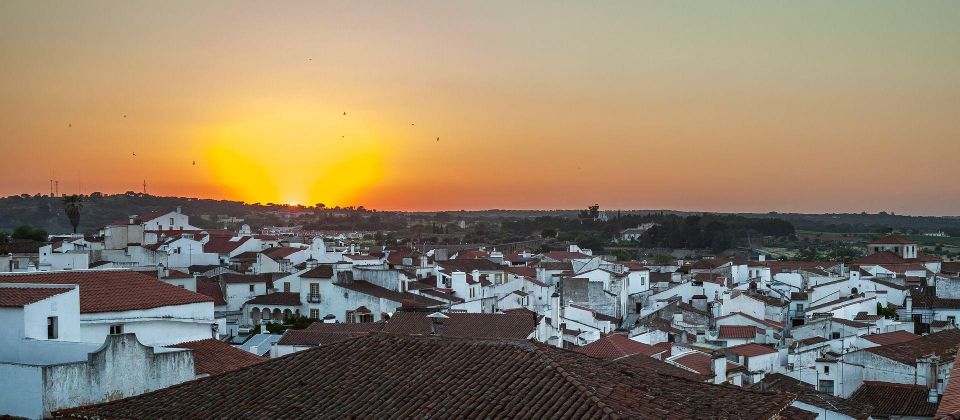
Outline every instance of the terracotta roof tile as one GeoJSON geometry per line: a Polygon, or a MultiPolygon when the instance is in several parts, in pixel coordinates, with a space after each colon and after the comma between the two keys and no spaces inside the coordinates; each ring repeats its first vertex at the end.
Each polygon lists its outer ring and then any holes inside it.
{"type": "Polygon", "coordinates": [[[72,288],[60,287],[43,288],[41,287],[0,287],[0,307],[22,307],[62,293],[68,292],[72,288]]]}
{"type": "Polygon", "coordinates": [[[728,349],[725,349],[737,355],[750,357],[768,354],[777,353],[777,350],[773,347],[755,343],[748,343],[740,345],[726,348],[728,349]]]}
{"type": "MultiPolygon", "coordinates": [[[[447,337],[472,338],[526,339],[536,330],[537,320],[536,314],[529,312],[512,312],[504,314],[476,313],[445,313],[449,318],[443,320],[439,330],[439,335],[447,337]]],[[[385,333],[398,334],[431,335],[431,320],[426,312],[397,312],[389,319],[383,329],[385,333]]]]}
{"type": "Polygon", "coordinates": [[[803,382],[780,373],[769,373],[759,383],[752,385],[752,389],[788,393],[797,395],[797,401],[817,407],[847,415],[856,419],[865,419],[869,417],[873,408],[870,404],[859,403],[816,390],[813,385],[803,382]]]}
{"type": "Polygon", "coordinates": [[[215,375],[249,366],[267,360],[251,353],[214,339],[201,340],[176,344],[167,347],[190,349],[194,352],[195,374],[202,374],[215,375]]]}
{"type": "Polygon", "coordinates": [[[132,271],[120,270],[79,270],[73,271],[19,274],[0,274],[0,282],[7,283],[76,284],[80,286],[80,313],[114,312],[207,302],[212,302],[211,298],[164,282],[150,276],[132,271]]]}
{"type": "Polygon", "coordinates": [[[933,354],[939,356],[941,360],[951,360],[955,357],[953,353],[960,344],[960,330],[952,329],[926,335],[916,339],[908,341],[868,348],[865,351],[908,365],[915,366],[917,359],[923,356],[933,354]]]}
{"type": "Polygon", "coordinates": [[[423,418],[491,418],[601,418],[694,418],[706,415],[722,418],[774,418],[793,402],[792,396],[713,385],[667,375],[617,362],[610,362],[532,342],[503,340],[478,340],[373,334],[307,350],[219,375],[204,378],[135,397],[96,405],[64,410],[54,415],[138,418],[314,418],[320,415],[331,418],[423,418]]]}
{"type": "Polygon", "coordinates": [[[333,265],[318,265],[318,266],[300,275],[301,278],[331,278],[334,276],[333,265]]]}
{"type": "Polygon", "coordinates": [[[600,339],[576,349],[578,352],[599,358],[610,359],[615,359],[635,354],[642,354],[648,356],[652,356],[663,351],[650,345],[632,340],[621,334],[608,334],[600,339]]]}
{"type": "Polygon", "coordinates": [[[267,305],[290,306],[299,306],[302,304],[299,293],[295,292],[275,292],[257,296],[247,301],[245,304],[256,305],[267,305]]]}
{"type": "Polygon", "coordinates": [[[756,337],[758,330],[757,326],[724,325],[719,327],[719,339],[752,339],[756,337]]]}
{"type": "Polygon", "coordinates": [[[869,381],[864,381],[863,385],[849,398],[849,402],[873,405],[873,416],[880,417],[910,416],[923,417],[932,417],[936,412],[938,403],[931,403],[927,401],[928,395],[928,389],[922,386],[869,381]]]}
{"type": "Polygon", "coordinates": [[[920,336],[903,330],[893,332],[865,335],[862,338],[879,345],[887,345],[910,341],[920,338],[920,336]]]}
{"type": "Polygon", "coordinates": [[[213,299],[215,306],[224,306],[226,304],[220,284],[216,280],[206,279],[197,279],[197,293],[205,295],[213,299]]]}

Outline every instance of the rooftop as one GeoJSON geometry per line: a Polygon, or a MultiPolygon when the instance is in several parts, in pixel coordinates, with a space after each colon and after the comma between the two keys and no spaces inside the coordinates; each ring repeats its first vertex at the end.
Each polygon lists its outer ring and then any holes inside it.
{"type": "Polygon", "coordinates": [[[166,347],[183,348],[192,350],[194,355],[195,373],[213,375],[234,370],[267,360],[218,340],[212,339],[206,339],[172,345],[166,347]]]}
{"type": "Polygon", "coordinates": [[[148,275],[126,270],[78,270],[74,271],[13,274],[0,274],[0,283],[16,283],[75,284],[79,285],[80,313],[114,312],[207,302],[211,302],[212,298],[164,282],[148,275]]]}
{"type": "Polygon", "coordinates": [[[938,404],[928,402],[928,389],[922,386],[868,381],[864,381],[863,385],[847,400],[855,404],[867,404],[873,406],[873,416],[880,417],[908,416],[923,417],[931,417],[936,413],[938,404]]]}
{"type": "Polygon", "coordinates": [[[23,287],[0,287],[0,307],[12,308],[22,307],[71,290],[69,287],[27,287],[26,285],[23,287]]]}
{"type": "Polygon", "coordinates": [[[641,354],[647,356],[651,356],[664,352],[648,344],[632,340],[625,336],[620,334],[608,334],[600,339],[581,347],[577,348],[575,351],[594,357],[606,359],[617,359],[636,354],[641,354]]]}
{"type": "Polygon", "coordinates": [[[374,334],[300,352],[230,372],[193,381],[127,399],[60,411],[62,415],[137,418],[215,417],[222,418],[315,418],[318,413],[335,418],[429,417],[454,418],[464,417],[557,418],[577,417],[692,418],[706,415],[720,417],[767,418],[778,416],[793,400],[792,396],[714,385],[662,374],[636,366],[592,358],[588,356],[526,341],[461,339],[374,334]],[[253,384],[270,384],[269,392],[253,384]]]}

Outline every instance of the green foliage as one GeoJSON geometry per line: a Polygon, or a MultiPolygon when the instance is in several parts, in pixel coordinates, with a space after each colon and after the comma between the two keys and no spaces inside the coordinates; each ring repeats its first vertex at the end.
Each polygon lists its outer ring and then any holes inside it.
{"type": "Polygon", "coordinates": [[[633,256],[629,251],[621,249],[619,249],[614,251],[613,250],[612,255],[619,261],[629,261],[633,259],[633,256]]]}
{"type": "Polygon", "coordinates": [[[889,302],[886,307],[883,306],[879,303],[877,303],[877,314],[882,316],[888,319],[893,319],[897,317],[897,306],[889,302]]]}
{"type": "Polygon", "coordinates": [[[73,233],[77,233],[77,228],[80,222],[80,214],[83,204],[82,205],[83,198],[75,194],[63,198],[62,202],[64,211],[73,229],[73,233]]]}
{"type": "Polygon", "coordinates": [[[659,253],[657,253],[653,255],[653,260],[655,264],[662,265],[669,264],[673,259],[673,257],[667,254],[659,253]]]}
{"type": "Polygon", "coordinates": [[[544,238],[552,238],[556,237],[558,233],[556,229],[550,228],[546,228],[542,230],[541,231],[541,237],[544,238]]]}
{"type": "Polygon", "coordinates": [[[15,228],[12,235],[12,239],[20,239],[40,241],[42,242],[48,240],[48,234],[46,230],[39,228],[35,228],[28,225],[22,225],[15,228]]]}

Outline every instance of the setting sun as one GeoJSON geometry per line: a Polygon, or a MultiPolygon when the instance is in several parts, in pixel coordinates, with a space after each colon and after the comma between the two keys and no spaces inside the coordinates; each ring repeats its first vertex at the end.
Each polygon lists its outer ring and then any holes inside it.
{"type": "Polygon", "coordinates": [[[214,180],[225,188],[231,198],[252,202],[312,205],[318,203],[330,205],[345,205],[379,181],[383,177],[382,154],[386,152],[385,144],[373,133],[340,112],[300,105],[290,108],[273,108],[269,110],[253,110],[238,118],[217,123],[204,128],[198,132],[196,141],[203,150],[205,166],[214,180]]]}

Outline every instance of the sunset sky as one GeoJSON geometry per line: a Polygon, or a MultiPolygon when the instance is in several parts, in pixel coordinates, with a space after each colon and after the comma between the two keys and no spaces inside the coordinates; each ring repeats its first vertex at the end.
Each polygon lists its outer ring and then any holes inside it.
{"type": "Polygon", "coordinates": [[[512,208],[523,209],[579,208],[595,202],[605,208],[721,211],[888,212],[960,216],[960,1],[655,2],[459,1],[230,2],[134,1],[4,1],[0,4],[0,194],[47,193],[53,176],[64,193],[139,191],[145,178],[151,194],[307,204],[363,205],[369,208],[412,210],[512,208]]]}

